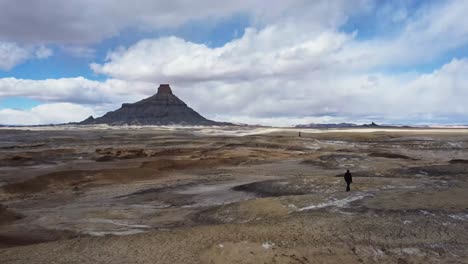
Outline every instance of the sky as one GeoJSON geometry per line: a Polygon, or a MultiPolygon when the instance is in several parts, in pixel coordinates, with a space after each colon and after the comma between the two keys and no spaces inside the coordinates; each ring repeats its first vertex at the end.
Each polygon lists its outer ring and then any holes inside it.
{"type": "Polygon", "coordinates": [[[0,0],[0,124],[19,125],[51,124],[81,121],[91,115],[98,117],[127,103],[135,102],[156,93],[159,83],[169,83],[176,95],[205,117],[219,121],[280,126],[314,123],[337,123],[341,122],[422,125],[468,124],[468,0],[238,0],[234,1],[202,0],[122,0],[118,1],[104,0],[0,0]]]}

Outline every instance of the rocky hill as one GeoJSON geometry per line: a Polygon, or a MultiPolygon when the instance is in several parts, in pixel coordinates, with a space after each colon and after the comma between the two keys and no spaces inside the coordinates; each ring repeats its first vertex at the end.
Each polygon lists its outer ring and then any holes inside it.
{"type": "Polygon", "coordinates": [[[183,101],[173,94],[169,84],[161,84],[156,94],[150,97],[135,103],[128,103],[122,104],[122,107],[114,111],[109,112],[100,118],[96,118],[90,117],[80,123],[85,125],[92,124],[125,125],[231,125],[228,123],[222,123],[206,119],[194,110],[186,105],[183,101]]]}

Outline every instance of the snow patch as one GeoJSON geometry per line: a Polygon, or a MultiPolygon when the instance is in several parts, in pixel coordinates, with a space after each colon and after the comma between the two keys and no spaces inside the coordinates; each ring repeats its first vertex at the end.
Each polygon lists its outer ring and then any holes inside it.
{"type": "Polygon", "coordinates": [[[117,236],[124,235],[131,235],[145,232],[144,230],[134,229],[130,229],[132,230],[118,231],[86,231],[82,233],[84,233],[93,236],[97,236],[114,235],[119,235],[117,236]]]}
{"type": "Polygon", "coordinates": [[[98,223],[104,223],[111,224],[119,226],[129,227],[134,228],[150,228],[150,226],[146,225],[130,224],[125,222],[121,222],[109,219],[96,219],[92,218],[94,219],[88,219],[89,222],[98,223]]]}
{"type": "Polygon", "coordinates": [[[421,251],[420,249],[416,248],[402,248],[401,251],[402,253],[410,255],[424,256],[424,255],[421,251]]]}
{"type": "Polygon", "coordinates": [[[331,198],[329,201],[322,203],[301,208],[297,211],[304,211],[313,209],[317,209],[327,207],[333,206],[338,207],[344,207],[348,205],[350,203],[364,198],[372,195],[366,194],[361,194],[360,192],[360,194],[342,199],[331,198]]]}
{"type": "Polygon", "coordinates": [[[449,217],[451,217],[453,219],[463,221],[468,221],[468,214],[452,214],[454,215],[449,215],[449,217]]]}
{"type": "Polygon", "coordinates": [[[435,216],[436,215],[432,213],[424,210],[420,210],[421,213],[425,215],[435,216]]]}
{"type": "Polygon", "coordinates": [[[453,148],[461,148],[463,147],[461,142],[448,142],[448,145],[453,148]]]}
{"type": "Polygon", "coordinates": [[[267,241],[263,243],[262,246],[263,248],[267,250],[272,248],[274,245],[274,243],[269,242],[271,241],[267,241]]]}

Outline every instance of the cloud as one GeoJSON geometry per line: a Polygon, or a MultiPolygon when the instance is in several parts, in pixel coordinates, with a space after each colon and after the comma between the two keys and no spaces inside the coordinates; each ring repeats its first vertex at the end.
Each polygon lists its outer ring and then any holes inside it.
{"type": "Polygon", "coordinates": [[[289,24],[280,26],[271,26],[259,31],[252,28],[246,29],[242,38],[233,41],[220,48],[210,48],[202,44],[191,43],[175,37],[171,37],[140,41],[127,49],[119,49],[109,54],[105,64],[91,64],[91,68],[97,73],[103,74],[117,78],[129,80],[173,82],[195,82],[221,80],[230,81],[239,81],[252,80],[281,75],[293,75],[303,71],[319,69],[333,63],[332,55],[339,50],[350,37],[345,34],[334,32],[320,32],[300,33],[296,25],[289,24]]]}
{"type": "MultiPolygon", "coordinates": [[[[227,43],[222,47],[212,48],[202,44],[197,44],[175,37],[167,37],[155,39],[144,39],[127,48],[121,47],[109,53],[104,63],[94,63],[90,65],[94,72],[121,79],[130,80],[172,82],[235,81],[240,82],[282,75],[289,78],[310,73],[315,71],[342,72],[356,71],[363,72],[395,67],[408,67],[420,64],[429,63],[450,51],[468,44],[468,22],[467,17],[468,5],[457,1],[448,1],[443,4],[428,6],[412,16],[397,34],[391,37],[385,36],[362,40],[355,37],[358,32],[350,33],[341,32],[337,26],[326,26],[314,27],[297,18],[291,21],[282,20],[259,29],[252,27],[246,29],[242,37],[227,43]]],[[[327,14],[335,12],[340,9],[337,7],[329,9],[327,14]]],[[[347,17],[343,13],[340,17],[347,17]]]]}
{"type": "Polygon", "coordinates": [[[95,115],[94,109],[75,104],[67,103],[53,103],[51,104],[43,104],[28,110],[4,109],[0,110],[0,124],[9,125],[25,125],[48,124],[68,123],[74,121],[81,121],[91,115],[95,115]]]}
{"type": "Polygon", "coordinates": [[[121,80],[111,79],[102,82],[90,80],[83,77],[78,77],[74,78],[49,79],[41,80],[34,80],[11,78],[0,78],[0,98],[11,97],[26,97],[43,102],[68,102],[80,104],[85,104],[104,105],[122,101],[123,100],[134,100],[142,98],[147,93],[157,91],[153,84],[141,82],[129,82],[121,80]]]}
{"type": "Polygon", "coordinates": [[[79,58],[85,58],[87,59],[94,58],[96,53],[96,50],[93,48],[85,46],[76,46],[64,45],[63,47],[62,45],[62,50],[66,53],[74,57],[79,58]]]}
{"type": "Polygon", "coordinates": [[[26,60],[30,55],[28,51],[12,43],[4,42],[0,42],[0,69],[7,70],[9,70],[18,64],[26,60]]]}
{"type": "Polygon", "coordinates": [[[69,0],[65,2],[61,0],[24,0],[20,2],[8,0],[0,2],[0,39],[31,43],[90,44],[117,35],[124,30],[152,31],[167,28],[176,28],[187,23],[199,20],[205,20],[214,21],[237,14],[248,14],[257,24],[266,24],[274,20],[287,19],[292,16],[306,20],[311,27],[320,25],[333,26],[340,24],[345,20],[348,14],[356,12],[368,5],[369,0],[357,0],[352,2],[344,0],[329,1],[325,0],[308,1],[304,0],[274,0],[268,1],[268,9],[265,8],[265,1],[259,0],[217,1],[209,0],[190,1],[182,0],[167,1],[163,0],[140,0],[136,2],[132,0],[122,0],[117,3],[111,0],[69,0]]]}
{"type": "Polygon", "coordinates": [[[53,55],[53,51],[50,49],[44,46],[39,46],[34,52],[34,56],[39,59],[45,59],[53,55]]]}
{"type": "Polygon", "coordinates": [[[406,23],[401,25],[399,32],[391,36],[378,36],[367,40],[351,42],[339,55],[354,66],[367,70],[379,67],[384,67],[401,66],[408,67],[427,64],[432,62],[446,53],[465,46],[468,44],[468,18],[466,14],[468,11],[468,1],[460,1],[454,0],[440,2],[422,7],[410,17],[405,18],[406,23]]]}
{"type": "Polygon", "coordinates": [[[17,43],[0,41],[0,69],[6,71],[10,70],[16,66],[29,59],[44,59],[50,57],[53,53],[53,51],[43,46],[33,47],[26,47],[15,44],[17,43]]]}

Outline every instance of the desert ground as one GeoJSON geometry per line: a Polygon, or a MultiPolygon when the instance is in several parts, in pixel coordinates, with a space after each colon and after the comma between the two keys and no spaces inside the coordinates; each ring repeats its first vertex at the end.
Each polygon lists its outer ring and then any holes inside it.
{"type": "Polygon", "coordinates": [[[240,127],[236,128],[118,127],[91,126],[83,127],[56,127],[8,128],[0,129],[0,263],[333,263],[468,263],[468,131],[463,129],[365,129],[345,130],[284,129],[240,127]],[[348,168],[354,176],[350,192],[345,192],[344,172],[348,168]]]}

